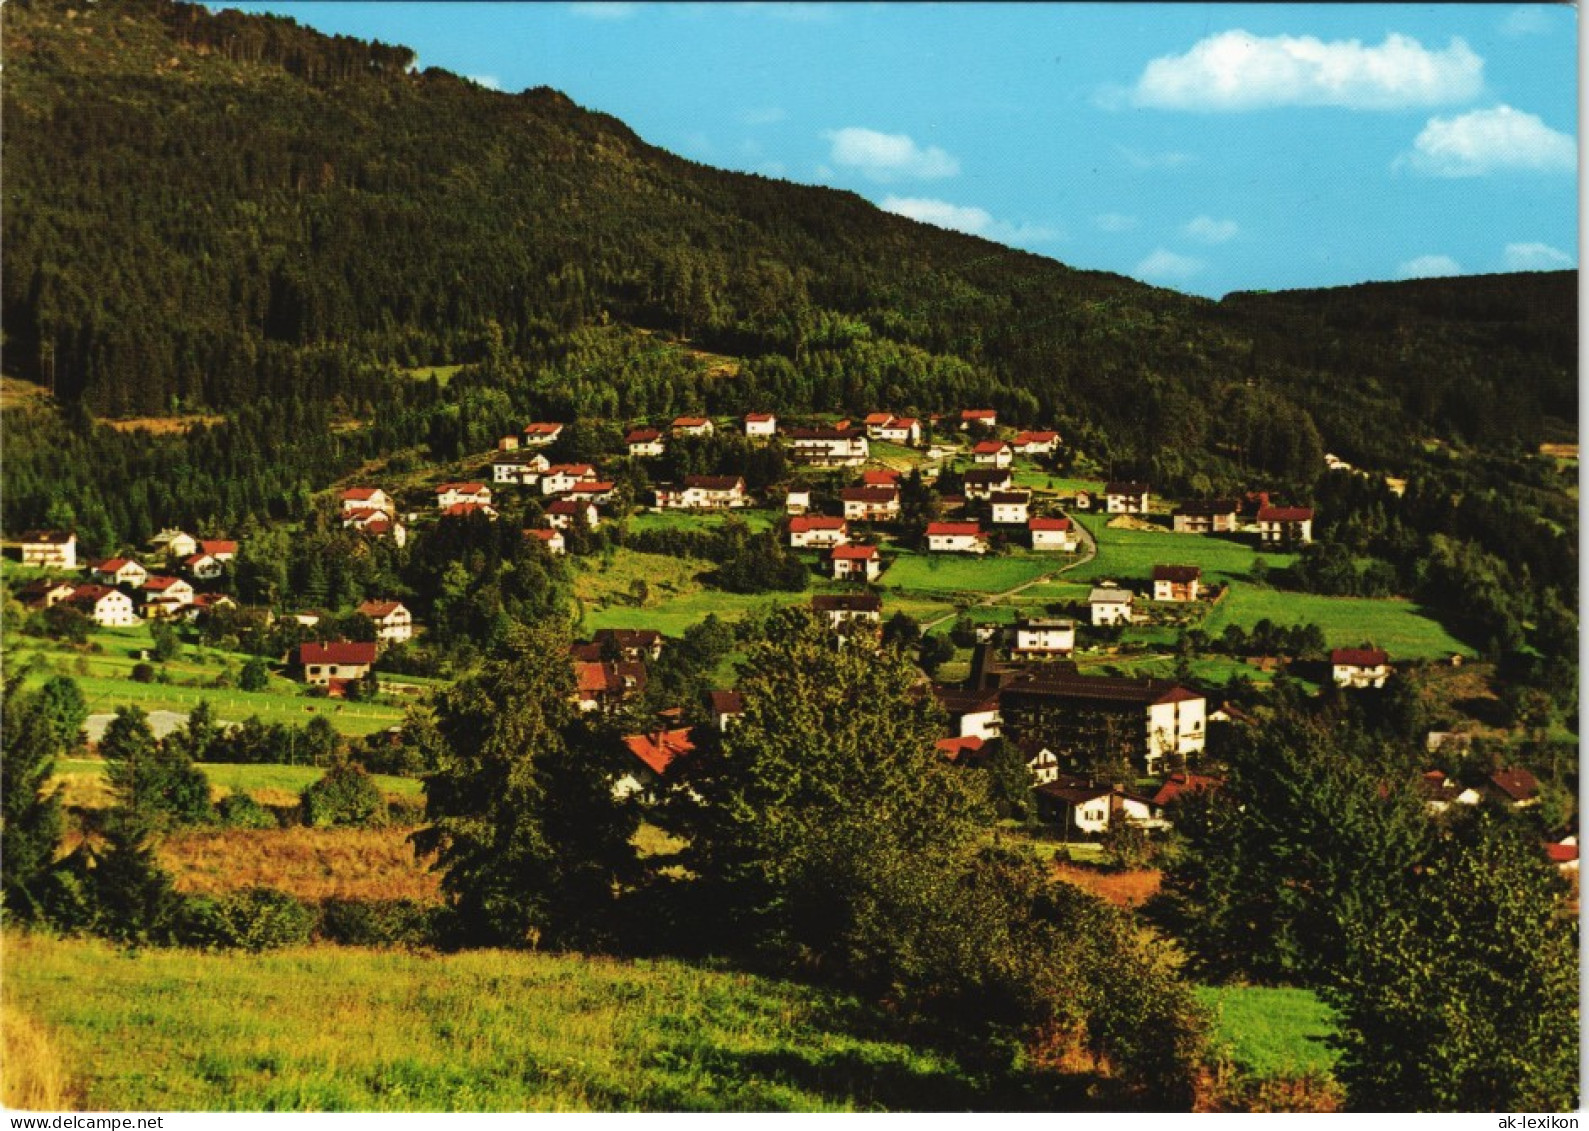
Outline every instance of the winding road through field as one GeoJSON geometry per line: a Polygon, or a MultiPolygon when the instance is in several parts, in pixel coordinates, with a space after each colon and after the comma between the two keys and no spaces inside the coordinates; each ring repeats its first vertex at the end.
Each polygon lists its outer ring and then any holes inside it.
{"type": "MultiPolygon", "coordinates": [[[[972,607],[982,607],[991,606],[1006,598],[1013,596],[1033,587],[1047,582],[1092,560],[1097,554],[1097,544],[1090,532],[1081,523],[1073,521],[1073,526],[1083,544],[1083,553],[1073,561],[1059,568],[1031,579],[1007,590],[986,595],[972,607]]],[[[958,610],[922,624],[921,631],[926,633],[960,615],[958,610]]]]}

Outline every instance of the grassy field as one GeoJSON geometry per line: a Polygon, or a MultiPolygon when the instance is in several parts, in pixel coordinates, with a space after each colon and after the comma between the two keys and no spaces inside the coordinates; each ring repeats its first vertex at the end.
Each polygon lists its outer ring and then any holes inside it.
{"type": "Polygon", "coordinates": [[[188,830],[164,838],[157,847],[161,864],[171,873],[179,891],[216,895],[256,886],[269,886],[310,902],[328,898],[439,901],[439,876],[418,860],[408,839],[412,828],[323,828],[293,827],[257,830],[188,830]]]}
{"type": "MultiPolygon", "coordinates": [[[[95,941],[53,939],[10,932],[5,936],[4,1015],[25,1018],[44,1036],[73,1107],[83,1110],[367,1111],[760,1111],[1040,1109],[1065,1100],[1027,1092],[1024,1080],[974,1081],[948,1054],[905,1043],[895,1021],[848,998],[781,981],[663,961],[621,961],[520,952],[480,951],[445,955],[321,947],[250,956],[163,950],[128,951],[95,941]]],[[[28,1064],[42,1076],[52,1065],[28,1064]]]]}
{"type": "Polygon", "coordinates": [[[1195,565],[1201,567],[1205,584],[1225,581],[1250,579],[1253,560],[1261,556],[1271,569],[1285,568],[1295,559],[1293,555],[1276,552],[1259,553],[1254,545],[1234,538],[1115,528],[1107,526],[1108,517],[1099,515],[1074,515],[1097,541],[1099,552],[1095,559],[1065,576],[1076,581],[1106,578],[1121,580],[1148,580],[1154,566],[1162,564],[1195,565]]]}
{"type": "MultiPolygon", "coordinates": [[[[720,529],[727,519],[727,514],[722,512],[695,513],[674,511],[660,512],[645,510],[631,515],[625,521],[629,530],[635,532],[662,530],[713,531],[720,529]]],[[[741,521],[753,532],[760,532],[775,527],[783,514],[764,508],[747,508],[730,512],[734,517],[741,521]]]]}
{"type": "Polygon", "coordinates": [[[979,596],[1012,588],[1065,565],[1064,555],[1012,555],[978,559],[968,555],[937,555],[908,553],[899,555],[881,577],[878,583],[885,589],[934,594],[962,592],[979,596]]]}
{"type": "Polygon", "coordinates": [[[1327,1074],[1332,1069],[1338,1055],[1324,1043],[1334,1029],[1332,1011],[1312,992],[1306,989],[1247,987],[1198,987],[1198,998],[1214,1013],[1216,1038],[1228,1047],[1232,1059],[1238,1066],[1256,1077],[1296,1076],[1308,1073],[1327,1074]]]}
{"type": "MultiPolygon", "coordinates": [[[[217,798],[233,792],[246,791],[264,804],[292,804],[305,787],[319,779],[326,772],[318,767],[270,764],[199,763],[198,767],[205,773],[217,798]]],[[[105,762],[95,759],[63,759],[57,763],[55,781],[66,788],[65,800],[71,805],[88,808],[110,805],[108,788],[104,779],[105,762]]],[[[416,797],[421,792],[419,779],[387,775],[372,775],[383,794],[393,797],[416,797]]]]}
{"type": "Polygon", "coordinates": [[[1278,626],[1314,622],[1322,628],[1330,647],[1354,647],[1368,640],[1388,651],[1393,661],[1448,657],[1454,653],[1473,654],[1473,650],[1452,635],[1411,601],[1391,598],[1376,599],[1331,597],[1269,589],[1237,584],[1213,610],[1202,627],[1215,636],[1231,623],[1247,628],[1266,618],[1278,626]]]}

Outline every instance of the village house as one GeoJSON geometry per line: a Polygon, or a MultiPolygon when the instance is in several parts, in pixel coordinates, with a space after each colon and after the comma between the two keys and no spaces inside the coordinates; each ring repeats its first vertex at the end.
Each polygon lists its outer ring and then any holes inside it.
{"type": "Polygon", "coordinates": [[[650,794],[665,781],[671,768],[679,761],[694,753],[696,746],[693,739],[693,728],[659,729],[653,732],[625,736],[621,741],[633,758],[626,771],[613,785],[613,796],[620,799],[637,794],[650,794]]]}
{"type": "Polygon", "coordinates": [[[398,547],[402,547],[406,541],[406,528],[399,522],[385,511],[371,508],[360,508],[343,512],[342,528],[352,528],[369,537],[380,538],[390,536],[398,547]]]}
{"type": "Polygon", "coordinates": [[[598,472],[594,465],[587,463],[550,464],[541,475],[541,495],[563,495],[583,483],[592,483],[598,481],[598,472]]]}
{"type": "Polygon", "coordinates": [[[1134,595],[1130,591],[1110,586],[1100,586],[1090,589],[1088,601],[1092,626],[1119,625],[1132,624],[1134,595]]]}
{"type": "Polygon", "coordinates": [[[884,468],[886,469],[866,470],[862,472],[862,485],[869,487],[879,487],[898,488],[901,476],[899,472],[884,468]]]}
{"type": "Polygon", "coordinates": [[[997,690],[964,690],[935,684],[933,688],[934,695],[950,721],[952,732],[961,737],[977,737],[987,741],[1000,737],[1002,720],[999,709],[997,690]]]}
{"type": "Polygon", "coordinates": [[[1152,572],[1153,596],[1154,601],[1185,602],[1195,602],[1199,596],[1201,585],[1201,570],[1198,566],[1175,565],[1155,565],[1152,572]]]}
{"type": "Polygon", "coordinates": [[[521,447],[521,438],[517,435],[506,435],[499,438],[496,444],[496,450],[503,452],[515,451],[521,447]]]}
{"type": "Polygon", "coordinates": [[[967,499],[990,499],[993,494],[1011,491],[1013,484],[1013,478],[1009,469],[991,468],[975,468],[965,472],[963,476],[964,492],[967,499]]]}
{"type": "Polygon", "coordinates": [[[182,569],[187,576],[197,581],[214,581],[224,576],[224,567],[222,562],[212,554],[201,551],[183,560],[182,569]]]}
{"type": "Polygon", "coordinates": [[[1182,797],[1215,790],[1221,788],[1225,782],[1221,778],[1182,771],[1177,771],[1167,776],[1151,800],[1155,811],[1162,814],[1173,803],[1182,797]]]}
{"type": "Polygon", "coordinates": [[[236,609],[237,603],[226,593],[196,593],[192,602],[185,610],[188,621],[197,620],[200,616],[224,609],[236,609]]]}
{"type": "Polygon", "coordinates": [[[625,442],[629,456],[635,458],[657,457],[665,454],[665,441],[661,430],[652,428],[637,428],[628,432],[625,437],[625,442]]]}
{"type": "Polygon", "coordinates": [[[358,605],[356,611],[373,622],[376,629],[377,642],[381,644],[402,644],[412,638],[413,632],[412,615],[401,602],[366,600],[358,605]]]}
{"type": "Polygon", "coordinates": [[[944,754],[945,758],[953,765],[961,767],[972,767],[981,765],[985,759],[985,749],[987,745],[982,738],[975,736],[941,738],[934,743],[936,749],[944,754]]]}
{"type": "Polygon", "coordinates": [[[829,559],[832,575],[837,580],[860,580],[869,582],[875,580],[881,573],[883,564],[878,547],[867,545],[839,545],[830,550],[829,559]]]}
{"type": "Polygon", "coordinates": [[[683,436],[703,437],[713,434],[714,427],[710,419],[702,417],[680,416],[672,421],[670,428],[671,434],[683,436]]]}
{"type": "Polygon", "coordinates": [[[1488,777],[1488,790],[1492,797],[1510,808],[1519,809],[1535,806],[1539,801],[1539,783],[1533,773],[1523,767],[1510,767],[1496,771],[1488,777]]]}
{"type": "Polygon", "coordinates": [[[995,492],[990,496],[991,520],[995,525],[1025,525],[1029,520],[1030,493],[1025,491],[995,492]]]}
{"type": "Polygon", "coordinates": [[[885,412],[877,412],[866,415],[861,422],[869,439],[876,440],[882,439],[881,430],[893,421],[893,415],[885,412]]]}
{"type": "Polygon", "coordinates": [[[549,462],[545,456],[537,452],[511,452],[494,458],[491,464],[493,482],[527,487],[535,485],[549,466],[549,462]]]}
{"type": "Polygon", "coordinates": [[[989,550],[988,537],[979,524],[974,522],[965,523],[937,522],[928,524],[926,532],[929,552],[985,554],[989,550]]]}
{"type": "Polygon", "coordinates": [[[133,625],[136,621],[132,599],[123,591],[108,586],[90,583],[76,585],[66,601],[89,617],[100,627],[123,627],[133,625]]]}
{"type": "Polygon", "coordinates": [[[1095,785],[1082,779],[1060,776],[1055,780],[1040,786],[1036,790],[1040,806],[1067,828],[1091,835],[1100,835],[1108,831],[1112,823],[1121,822],[1143,828],[1162,827],[1163,822],[1154,817],[1151,802],[1126,790],[1122,785],[1095,785]]]}
{"type": "Polygon", "coordinates": [[[543,447],[554,443],[561,435],[564,427],[562,423],[537,422],[526,425],[522,432],[522,440],[525,447],[543,447]]]}
{"type": "Polygon", "coordinates": [[[811,598],[811,610],[831,628],[837,630],[853,624],[880,626],[882,618],[882,600],[876,593],[856,593],[858,594],[816,595],[811,598]]]}
{"type": "Polygon", "coordinates": [[[30,531],[19,538],[21,565],[49,569],[74,570],[78,568],[76,535],[72,532],[54,531],[30,531]]]}
{"type": "Polygon", "coordinates": [[[1026,456],[1048,455],[1054,453],[1060,441],[1060,435],[1054,431],[1021,431],[1010,444],[1015,453],[1026,456]]]}
{"type": "Polygon", "coordinates": [[[1150,488],[1147,484],[1125,481],[1107,482],[1104,491],[1106,513],[1115,514],[1146,514],[1149,508],[1150,488]]]}
{"type": "Polygon", "coordinates": [[[972,450],[973,460],[980,466],[990,466],[998,468],[1009,468],[1013,461],[1013,452],[1007,443],[995,439],[976,443],[972,450]]]}
{"type": "Polygon", "coordinates": [[[499,513],[491,504],[471,501],[460,501],[444,508],[441,512],[441,517],[450,518],[465,518],[478,514],[494,521],[499,517],[499,513]]]}
{"type": "Polygon", "coordinates": [[[582,519],[586,528],[590,530],[598,529],[600,525],[600,517],[597,507],[592,503],[561,499],[550,504],[546,509],[546,522],[553,528],[560,531],[570,530],[582,519]]]}
{"type": "Polygon", "coordinates": [[[1256,516],[1260,544],[1280,546],[1311,543],[1314,510],[1303,507],[1264,506],[1259,508],[1256,516]]]}
{"type": "Polygon", "coordinates": [[[132,588],[141,588],[148,576],[148,571],[137,560],[126,558],[113,558],[96,563],[91,569],[90,574],[93,581],[107,585],[123,585],[132,588]]]}
{"type": "Polygon", "coordinates": [[[146,604],[166,602],[181,605],[191,604],[194,596],[194,589],[190,583],[178,577],[150,574],[145,579],[140,591],[146,604]]]}
{"type": "Polygon", "coordinates": [[[894,417],[886,424],[877,429],[876,439],[902,446],[919,446],[922,441],[922,432],[920,419],[912,417],[894,417]]]}
{"type": "Polygon", "coordinates": [[[1416,784],[1424,800],[1425,808],[1428,813],[1436,815],[1446,812],[1454,805],[1469,806],[1479,805],[1483,798],[1478,790],[1463,786],[1437,768],[1423,773],[1416,784]]]}
{"type": "Polygon", "coordinates": [[[434,489],[437,509],[443,511],[460,503],[472,503],[483,506],[489,506],[492,501],[492,493],[490,487],[481,482],[464,482],[444,483],[434,489]]]}
{"type": "Polygon", "coordinates": [[[70,600],[80,584],[55,579],[39,578],[27,583],[17,591],[17,599],[29,610],[43,610],[70,600]]]}
{"type": "Polygon", "coordinates": [[[795,428],[789,430],[788,435],[795,459],[818,466],[859,466],[869,458],[869,444],[864,432],[826,428],[795,428]]]}
{"type": "Polygon", "coordinates": [[[1172,529],[1177,533],[1209,534],[1235,532],[1238,520],[1238,504],[1233,500],[1187,501],[1174,511],[1172,517],[1172,529]]]}
{"type": "Polygon", "coordinates": [[[840,493],[845,519],[855,521],[895,521],[900,516],[900,501],[898,489],[892,487],[861,486],[842,489],[840,493]]]}
{"type": "Polygon", "coordinates": [[[199,547],[197,539],[178,529],[166,528],[150,540],[150,545],[155,553],[159,554],[163,553],[168,559],[179,561],[196,553],[199,547]]]}
{"type": "Polygon", "coordinates": [[[1330,654],[1332,681],[1337,686],[1354,688],[1383,687],[1391,672],[1387,653],[1383,650],[1371,648],[1333,649],[1330,654]]]}
{"type": "Polygon", "coordinates": [[[991,430],[997,426],[997,412],[992,409],[968,409],[962,411],[959,416],[961,431],[976,428],[991,430]]]}
{"type": "Polygon", "coordinates": [[[576,502],[589,502],[604,506],[610,504],[613,500],[616,484],[609,481],[581,481],[560,496],[561,499],[576,502]]]}
{"type": "Polygon", "coordinates": [[[305,683],[335,688],[348,681],[365,679],[376,661],[377,647],[374,642],[333,642],[329,643],[306,643],[299,645],[298,664],[305,683]]]}
{"type": "Polygon", "coordinates": [[[372,510],[390,515],[395,513],[395,505],[390,497],[381,488],[361,487],[352,487],[342,491],[340,495],[340,507],[343,514],[347,515],[351,512],[372,510]]]}
{"type": "Polygon", "coordinates": [[[791,516],[799,516],[806,515],[811,509],[811,492],[807,490],[792,490],[787,491],[785,502],[785,514],[791,516]]]}
{"type": "Polygon", "coordinates": [[[743,418],[743,429],[746,436],[752,438],[770,438],[776,436],[777,426],[777,418],[775,414],[769,413],[747,413],[743,418]]]}
{"type": "Polygon", "coordinates": [[[566,553],[566,541],[561,531],[554,527],[524,529],[523,534],[525,538],[539,542],[553,556],[559,556],[566,553]]]}
{"type": "Polygon", "coordinates": [[[738,720],[745,712],[743,694],[734,690],[709,690],[708,695],[708,705],[714,727],[720,732],[726,732],[732,723],[738,720]]]}
{"type": "Polygon", "coordinates": [[[239,545],[237,541],[222,539],[208,540],[200,539],[198,543],[198,551],[210,555],[220,562],[225,563],[235,560],[239,545]]]}
{"type": "Polygon", "coordinates": [[[628,629],[606,628],[595,631],[591,642],[599,654],[594,659],[614,658],[626,661],[656,660],[662,655],[665,639],[659,631],[651,629],[628,629]]]}
{"type": "Polygon", "coordinates": [[[1022,658],[1037,658],[1069,655],[1074,651],[1076,642],[1076,622],[1068,618],[1032,618],[1018,621],[1014,627],[1011,653],[1022,658]]]}
{"type": "Polygon", "coordinates": [[[646,667],[642,662],[619,661],[615,662],[575,662],[576,690],[576,703],[579,709],[585,712],[613,710],[625,702],[643,695],[647,679],[646,667]]]}
{"type": "Polygon", "coordinates": [[[686,476],[682,486],[664,485],[656,487],[656,510],[680,509],[699,510],[715,510],[741,508],[749,505],[750,500],[746,493],[744,479],[737,476],[686,476]]]}
{"type": "Polygon", "coordinates": [[[1055,550],[1072,553],[1078,546],[1070,518],[1037,517],[1029,519],[1028,524],[1032,550],[1055,550]]]}
{"type": "Polygon", "coordinates": [[[797,549],[814,548],[824,549],[844,544],[849,540],[847,522],[842,518],[807,515],[792,518],[789,525],[790,546],[797,549]]]}

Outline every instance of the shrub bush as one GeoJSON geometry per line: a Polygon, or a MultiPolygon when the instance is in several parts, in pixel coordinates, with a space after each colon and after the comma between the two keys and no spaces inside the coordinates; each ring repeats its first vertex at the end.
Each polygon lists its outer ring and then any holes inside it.
{"type": "Polygon", "coordinates": [[[302,944],[310,940],[316,921],[314,910],[292,896],[272,888],[255,887],[217,898],[198,896],[186,898],[180,917],[179,941],[192,945],[258,951],[302,944]]]}
{"type": "Polygon", "coordinates": [[[384,823],[386,816],[386,803],[372,777],[362,766],[345,760],[338,762],[319,780],[304,789],[300,796],[304,824],[312,826],[366,826],[384,823]]]}
{"type": "Polygon", "coordinates": [[[321,903],[318,934],[321,939],[342,945],[379,946],[399,945],[423,946],[435,944],[441,935],[441,921],[446,911],[442,906],[406,899],[384,900],[330,898],[321,903]]]}
{"type": "Polygon", "coordinates": [[[225,827],[251,829],[278,828],[277,817],[247,793],[238,792],[229,795],[221,800],[217,807],[221,822],[225,827]]]}
{"type": "Polygon", "coordinates": [[[134,665],[130,673],[130,678],[134,681],[144,683],[154,683],[156,678],[156,671],[153,665],[146,662],[140,662],[134,665]]]}

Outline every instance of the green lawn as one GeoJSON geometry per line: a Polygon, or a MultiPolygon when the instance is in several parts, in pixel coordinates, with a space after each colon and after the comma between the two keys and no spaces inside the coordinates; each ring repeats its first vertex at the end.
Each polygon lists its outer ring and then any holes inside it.
{"type": "Polygon", "coordinates": [[[436,379],[442,387],[446,387],[450,381],[463,366],[460,364],[456,365],[423,366],[407,368],[399,371],[405,376],[415,380],[425,380],[436,379]]]}
{"type": "Polygon", "coordinates": [[[1278,626],[1316,622],[1323,630],[1330,647],[1352,647],[1368,641],[1387,650],[1393,660],[1446,658],[1454,653],[1473,654],[1472,649],[1451,635],[1440,623],[1423,614],[1414,602],[1395,598],[1378,599],[1330,597],[1237,584],[1214,609],[1204,623],[1204,630],[1215,636],[1231,623],[1248,629],[1265,617],[1278,626]]]}
{"type": "MultiPolygon", "coordinates": [[[[198,763],[199,767],[214,786],[221,787],[231,792],[269,790],[297,793],[324,775],[324,769],[319,767],[275,764],[198,763]]],[[[421,784],[418,779],[389,775],[372,775],[383,793],[398,796],[419,796],[421,784]]],[[[64,759],[57,763],[57,774],[85,777],[104,774],[105,762],[97,759],[64,759]]]]}
{"type": "Polygon", "coordinates": [[[966,593],[978,596],[1005,590],[1057,569],[1064,564],[1063,556],[1019,554],[1007,556],[977,557],[970,555],[904,553],[897,556],[878,582],[885,589],[934,594],[966,593]]]}
{"type": "MultiPolygon", "coordinates": [[[[673,511],[659,512],[646,510],[632,515],[625,520],[629,530],[636,532],[663,530],[716,531],[724,525],[728,514],[721,512],[687,512],[673,511]]],[[[773,528],[783,517],[781,513],[766,508],[747,508],[728,512],[744,523],[753,533],[773,528]]]]}
{"type": "Polygon", "coordinates": [[[1197,988],[1199,998],[1215,1015],[1215,1038],[1227,1045],[1234,1063],[1256,1077],[1297,1076],[1310,1073],[1329,1074],[1338,1056],[1324,1041],[1334,1031],[1333,1012],[1311,990],[1290,988],[1234,987],[1202,987],[1197,988]]]}
{"type": "Polygon", "coordinates": [[[1169,531],[1144,531],[1108,528],[1108,515],[1074,515],[1098,542],[1098,555],[1090,562],[1067,574],[1067,578],[1079,581],[1102,578],[1147,581],[1155,565],[1168,564],[1196,565],[1202,568],[1204,583],[1249,579],[1254,559],[1261,556],[1272,570],[1287,567],[1295,560],[1293,555],[1275,552],[1259,553],[1253,544],[1236,538],[1173,533],[1169,531]]]}
{"type": "Polygon", "coordinates": [[[6,933],[3,1008],[43,1029],[77,1109],[211,1111],[624,1111],[1071,1110],[1077,1098],[1046,1095],[1033,1079],[963,1068],[950,1047],[908,1042],[904,1023],[851,997],[770,978],[659,960],[624,961],[582,956],[485,950],[443,954],[319,946],[258,955],[118,947],[104,942],[6,933]]]}

